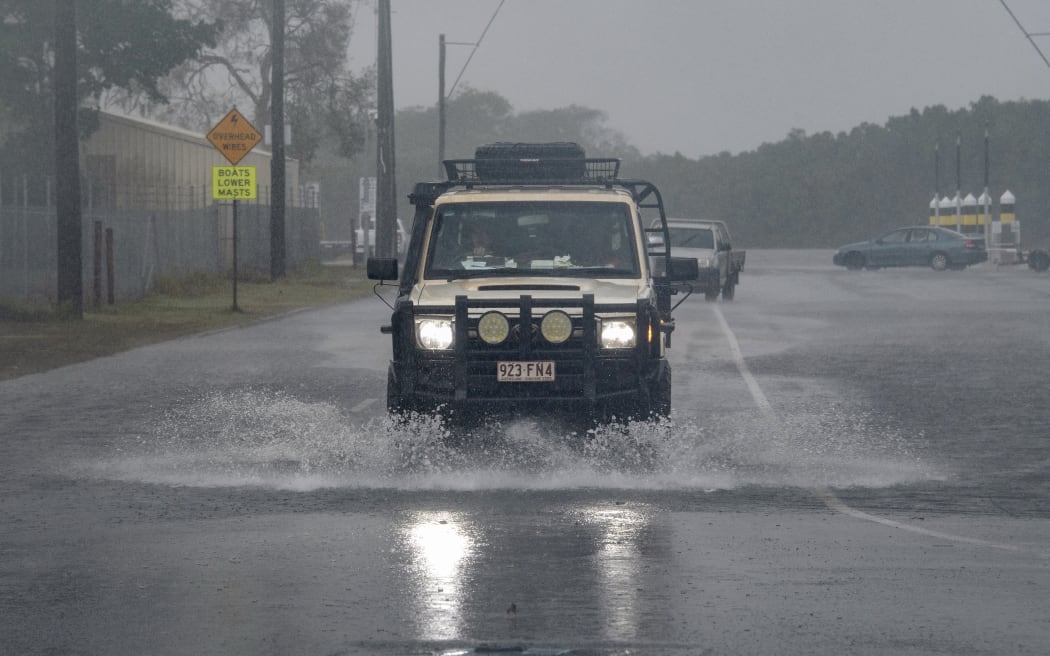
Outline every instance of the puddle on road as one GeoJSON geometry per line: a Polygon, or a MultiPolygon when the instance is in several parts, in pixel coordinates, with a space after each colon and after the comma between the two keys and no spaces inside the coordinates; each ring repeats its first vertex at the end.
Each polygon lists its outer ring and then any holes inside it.
{"type": "Polygon", "coordinates": [[[518,421],[485,425],[467,434],[432,417],[419,417],[400,424],[384,416],[364,420],[348,415],[332,404],[303,401],[274,392],[243,391],[216,393],[170,411],[162,422],[123,445],[113,458],[90,465],[92,475],[112,479],[200,487],[260,486],[303,491],[329,487],[461,490],[610,488],[631,489],[729,489],[748,485],[812,487],[879,487],[935,477],[912,451],[916,439],[875,421],[871,416],[842,407],[823,407],[818,415],[804,411],[771,423],[757,413],[719,416],[701,425],[694,418],[603,427],[579,434],[556,424],[518,421]]]}

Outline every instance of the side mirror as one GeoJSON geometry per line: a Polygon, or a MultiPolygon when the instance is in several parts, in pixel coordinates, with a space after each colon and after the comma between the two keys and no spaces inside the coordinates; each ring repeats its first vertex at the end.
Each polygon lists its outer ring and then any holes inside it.
{"type": "Polygon", "coordinates": [[[396,281],[398,278],[398,263],[396,258],[386,258],[368,257],[366,268],[368,279],[384,281],[396,281]]]}
{"type": "Polygon", "coordinates": [[[699,273],[698,262],[696,258],[676,257],[670,257],[670,269],[668,277],[672,281],[693,281],[698,279],[699,273]]]}

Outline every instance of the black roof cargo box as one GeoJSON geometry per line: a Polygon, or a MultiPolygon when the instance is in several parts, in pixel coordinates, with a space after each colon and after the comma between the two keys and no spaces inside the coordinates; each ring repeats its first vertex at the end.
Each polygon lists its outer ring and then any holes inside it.
{"type": "Polygon", "coordinates": [[[567,180],[582,179],[586,174],[586,157],[584,149],[578,144],[572,142],[530,143],[498,142],[477,147],[475,153],[476,176],[481,180],[561,179],[567,180]]]}

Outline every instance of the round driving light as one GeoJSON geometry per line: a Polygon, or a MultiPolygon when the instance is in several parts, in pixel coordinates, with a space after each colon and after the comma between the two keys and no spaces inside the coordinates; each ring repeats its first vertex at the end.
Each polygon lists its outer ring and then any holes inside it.
{"type": "Polygon", "coordinates": [[[572,333],[572,320],[566,313],[559,310],[554,310],[546,314],[543,318],[540,325],[540,332],[547,341],[553,344],[559,344],[568,340],[572,333]]]}
{"type": "Polygon", "coordinates": [[[478,323],[478,336],[486,343],[492,345],[496,345],[501,343],[506,340],[509,334],[509,323],[505,315],[497,311],[491,311],[484,314],[480,319],[478,323]]]}

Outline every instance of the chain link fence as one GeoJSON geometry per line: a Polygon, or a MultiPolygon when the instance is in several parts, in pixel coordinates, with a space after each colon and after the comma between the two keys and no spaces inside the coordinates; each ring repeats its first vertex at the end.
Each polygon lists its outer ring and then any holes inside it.
{"type": "MultiPolygon", "coordinates": [[[[233,273],[233,204],[210,201],[208,188],[157,188],[130,190],[105,189],[89,182],[82,186],[82,259],[85,305],[101,294],[104,303],[111,293],[114,300],[139,300],[151,290],[158,277],[183,277],[198,273],[222,275],[233,273]]],[[[0,299],[54,302],[57,292],[57,219],[50,184],[35,186],[23,178],[16,179],[0,177],[0,299]]],[[[259,200],[237,202],[237,260],[240,275],[270,275],[270,220],[269,189],[259,189],[259,200]]],[[[317,208],[304,203],[301,194],[288,193],[285,214],[286,263],[289,269],[320,258],[321,227],[317,208]]]]}

